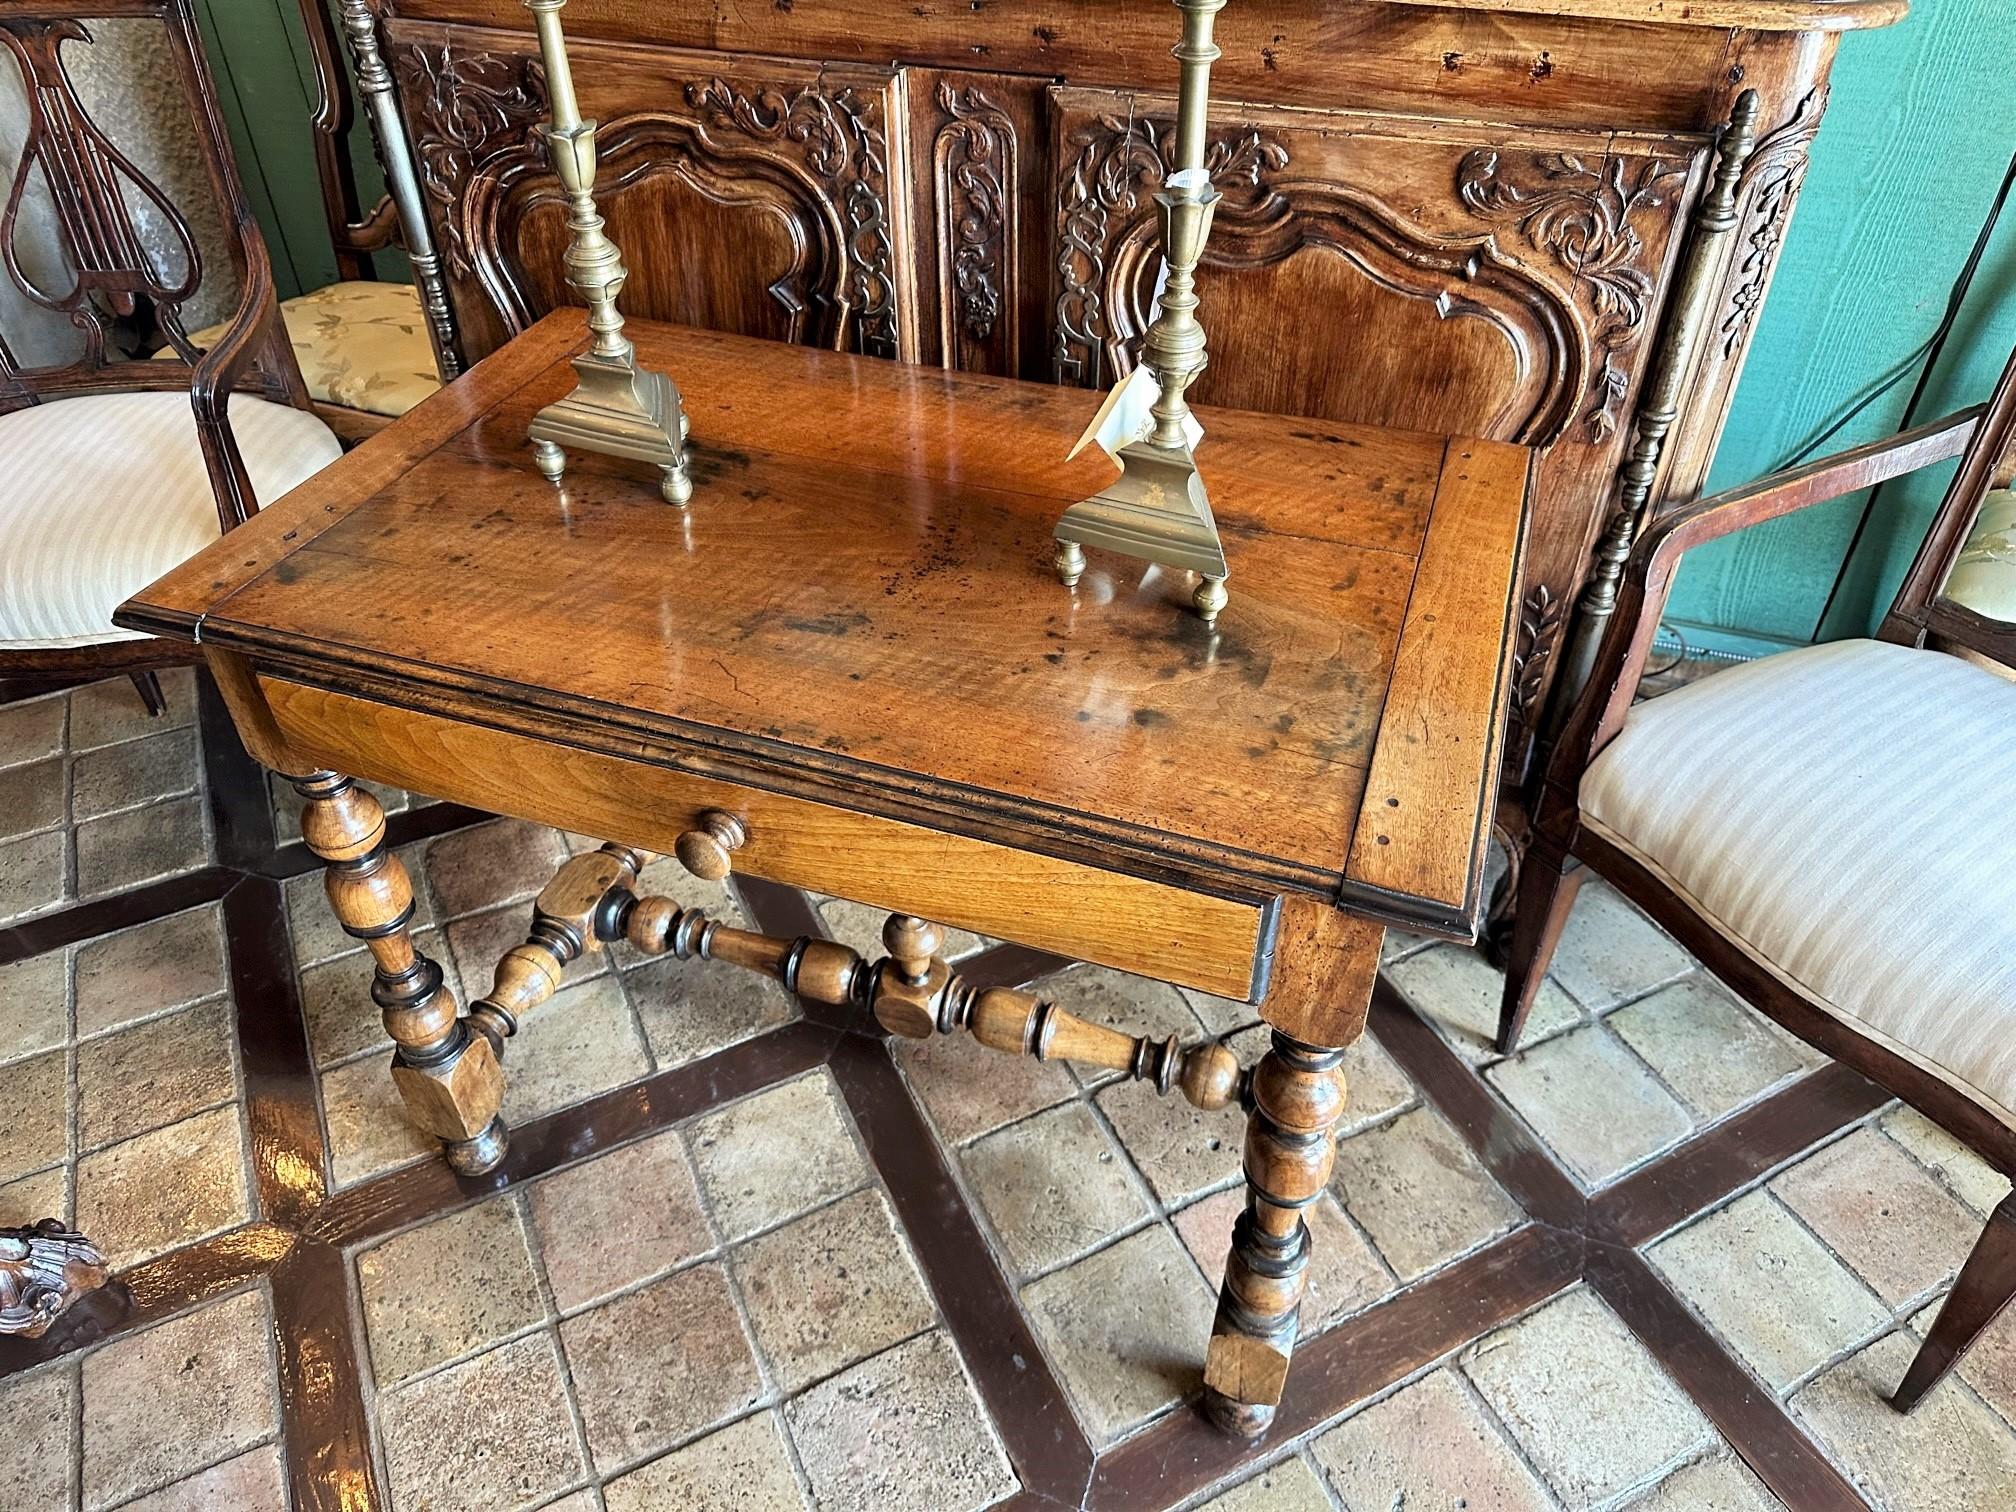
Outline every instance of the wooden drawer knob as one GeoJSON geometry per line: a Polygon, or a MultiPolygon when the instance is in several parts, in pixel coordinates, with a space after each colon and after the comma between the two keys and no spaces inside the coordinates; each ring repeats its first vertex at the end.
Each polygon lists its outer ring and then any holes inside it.
{"type": "Polygon", "coordinates": [[[675,844],[675,855],[687,871],[697,877],[709,881],[721,881],[729,876],[732,868],[732,853],[747,840],[747,830],[736,816],[719,810],[706,810],[699,815],[696,828],[681,834],[675,844]]]}

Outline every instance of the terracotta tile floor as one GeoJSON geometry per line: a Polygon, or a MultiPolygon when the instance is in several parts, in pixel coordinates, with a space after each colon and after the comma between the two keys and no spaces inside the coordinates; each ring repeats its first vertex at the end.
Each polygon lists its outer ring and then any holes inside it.
{"type": "MultiPolygon", "coordinates": [[[[613,952],[526,1021],[506,1063],[515,1154],[497,1178],[460,1183],[407,1131],[390,1087],[363,954],[329,919],[293,804],[230,746],[214,703],[180,675],[169,717],[149,722],[123,682],[0,708],[0,1223],[68,1216],[110,1250],[120,1277],[40,1343],[0,1339],[0,1509],[176,1509],[837,1508],[950,1512],[989,1505],[1259,1508],[1761,1508],[1775,1505],[1977,1509],[2016,1505],[2016,1319],[2005,1320],[1911,1420],[1882,1404],[2004,1182],[1929,1124],[1816,1057],[1735,1002],[1612,892],[1587,888],[1519,1057],[1491,1052],[1499,978],[1473,951],[1395,936],[1369,1035],[1346,1060],[1352,1099],[1332,1190],[1310,1215],[1316,1244],[1302,1350],[1276,1433],[1254,1449],[1212,1435],[1189,1409],[1239,1189],[1240,1120],[961,1042],[889,1045],[748,975],[613,952]]],[[[394,838],[419,884],[418,937],[456,984],[480,991],[572,837],[385,792],[394,838]]],[[[1264,1041],[1249,1008],[1102,970],[1074,967],[1045,984],[1062,1002],[1133,1032],[1226,1037],[1250,1060],[1264,1041]]],[[[751,926],[874,944],[873,912],[764,885],[710,889],[661,864],[648,883],[751,926]]],[[[950,946],[977,980],[1020,980],[1029,956],[960,934],[950,946]]]]}

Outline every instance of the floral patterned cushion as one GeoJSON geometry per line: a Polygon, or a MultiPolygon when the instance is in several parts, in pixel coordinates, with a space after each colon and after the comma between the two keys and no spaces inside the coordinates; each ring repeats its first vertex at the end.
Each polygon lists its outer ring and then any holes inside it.
{"type": "Polygon", "coordinates": [[[1955,564],[1945,588],[1946,596],[1988,618],[2016,624],[2016,492],[2001,490],[1988,494],[1971,536],[1955,564]]]}
{"type": "MultiPolygon", "coordinates": [[[[280,309],[310,394],[317,401],[381,415],[401,416],[441,386],[416,288],[404,283],[341,282],[283,302],[280,309]]],[[[205,349],[223,334],[222,324],[191,334],[194,345],[205,349]]]]}

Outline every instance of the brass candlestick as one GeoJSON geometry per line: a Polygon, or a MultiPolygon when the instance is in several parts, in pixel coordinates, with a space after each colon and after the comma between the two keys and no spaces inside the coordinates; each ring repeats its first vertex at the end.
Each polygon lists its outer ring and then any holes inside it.
{"type": "Polygon", "coordinates": [[[564,473],[566,446],[650,463],[663,469],[662,497],[683,507],[692,496],[685,444],[688,428],[680,392],[667,375],[637,366],[616,300],[628,277],[618,248],[607,236],[592,195],[596,171],[596,123],[580,117],[558,13],[567,0],[523,0],[536,22],[552,109],[552,122],[541,129],[554,170],[568,195],[571,242],[565,257],[567,282],[588,305],[593,347],[573,361],[579,384],[572,394],[537,413],[529,429],[536,466],[555,483],[564,473]]]}
{"type": "Polygon", "coordinates": [[[1212,41],[1213,20],[1227,0],[1173,0],[1184,15],[1184,39],[1172,51],[1182,65],[1175,167],[1156,196],[1168,274],[1159,314],[1144,336],[1143,359],[1159,383],[1151,433],[1120,448],[1121,476],[1098,495],[1068,508],[1056,528],[1058,573],[1067,586],[1075,585],[1085,569],[1084,546],[1096,546],[1202,575],[1192,601],[1208,625],[1226,604],[1228,570],[1213,513],[1184,428],[1190,412],[1184,392],[1207,365],[1206,337],[1196,315],[1195,274],[1219,198],[1204,168],[1211,65],[1221,54],[1212,41]]]}

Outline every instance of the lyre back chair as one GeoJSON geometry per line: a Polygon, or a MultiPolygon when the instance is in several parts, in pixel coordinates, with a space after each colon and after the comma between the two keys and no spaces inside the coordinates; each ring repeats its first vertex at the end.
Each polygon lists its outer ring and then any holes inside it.
{"type": "Polygon", "coordinates": [[[151,671],[189,658],[188,650],[116,629],[110,619],[117,604],[340,455],[335,435],[315,415],[279,324],[269,257],[245,199],[189,0],[0,0],[0,43],[19,71],[29,109],[25,136],[0,221],[0,267],[25,301],[74,327],[74,356],[38,364],[21,361],[0,327],[0,453],[8,478],[0,497],[0,681],[55,686],[124,672],[158,705],[151,671]],[[212,275],[186,213],[90,115],[66,60],[94,45],[92,24],[159,26],[147,61],[172,76],[189,111],[172,129],[186,132],[203,168],[201,188],[219,212],[240,291],[234,312],[208,349],[189,334],[182,315],[212,275]],[[42,246],[21,213],[31,197],[46,210],[42,246]],[[170,349],[160,360],[133,360],[159,339],[170,349]],[[55,278],[28,271],[49,262],[60,269],[55,278]]]}
{"type": "MultiPolygon", "coordinates": [[[[2016,1174],[2016,679],[2016,500],[2004,492],[2016,438],[2016,356],[1986,406],[1678,509],[1649,532],[1631,558],[1616,619],[1543,777],[1531,851],[1517,885],[1499,1049],[1513,1051],[1585,873],[1600,873],[1763,1014],[1912,1105],[2006,1175],[2016,1174]],[[1782,653],[1633,706],[1674,573],[1685,552],[1707,541],[1956,456],[1962,462],[1877,637],[1782,653]]],[[[1892,1401],[1910,1411],[2016,1295],[2016,1193],[1997,1207],[1892,1401]]]]}

